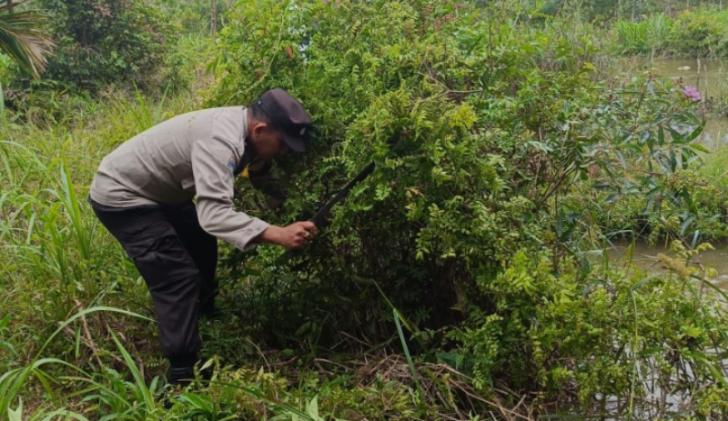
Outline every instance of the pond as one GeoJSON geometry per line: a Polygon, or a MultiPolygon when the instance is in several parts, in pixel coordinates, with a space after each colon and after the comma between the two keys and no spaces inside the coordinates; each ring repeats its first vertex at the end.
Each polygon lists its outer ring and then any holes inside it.
{"type": "MultiPolygon", "coordinates": [[[[704,101],[728,100],[728,60],[704,59],[651,58],[631,57],[622,60],[619,65],[622,71],[632,73],[648,70],[652,72],[658,77],[679,81],[683,84],[695,86],[699,90],[704,101]]],[[[706,116],[706,126],[700,140],[707,148],[715,148],[728,144],[728,115],[710,111],[706,116]]]]}
{"type": "MultiPolygon", "coordinates": [[[[728,60],[629,57],[621,60],[618,66],[621,71],[631,75],[648,70],[658,77],[675,80],[684,85],[693,85],[700,91],[703,101],[712,102],[728,101],[728,60]]],[[[710,149],[728,145],[728,114],[713,111],[706,113],[706,126],[699,140],[710,149]]],[[[723,289],[728,290],[728,242],[714,244],[715,249],[701,253],[694,261],[717,270],[717,276],[713,281],[723,289]]],[[[648,272],[661,273],[665,271],[657,258],[658,253],[672,255],[667,248],[639,242],[635,246],[632,258],[634,264],[648,272]]],[[[629,243],[617,243],[607,252],[611,261],[624,262],[629,243]]]]}
{"type": "MultiPolygon", "coordinates": [[[[707,267],[714,268],[717,272],[717,276],[711,281],[724,290],[728,290],[728,243],[723,242],[721,243],[713,244],[715,249],[702,252],[694,259],[694,263],[701,264],[707,267]]],[[[638,267],[648,272],[657,273],[662,273],[666,272],[657,257],[660,253],[674,257],[674,253],[670,252],[666,247],[658,245],[650,245],[643,242],[636,242],[632,256],[632,262],[638,267]]],[[[628,258],[627,254],[630,243],[625,242],[621,242],[606,250],[611,263],[624,264],[628,258]]]]}

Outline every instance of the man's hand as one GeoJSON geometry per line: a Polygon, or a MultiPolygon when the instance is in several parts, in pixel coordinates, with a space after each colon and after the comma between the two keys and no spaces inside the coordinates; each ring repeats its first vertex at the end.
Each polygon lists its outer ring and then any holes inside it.
{"type": "Polygon", "coordinates": [[[303,246],[317,234],[317,229],[314,223],[309,221],[299,221],[283,227],[271,225],[264,231],[260,234],[259,239],[260,242],[279,245],[289,249],[297,249],[303,246]]]}

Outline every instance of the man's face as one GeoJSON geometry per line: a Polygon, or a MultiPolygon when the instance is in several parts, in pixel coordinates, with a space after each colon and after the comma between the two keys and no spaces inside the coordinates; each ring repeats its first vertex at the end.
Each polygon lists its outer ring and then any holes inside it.
{"type": "Polygon", "coordinates": [[[288,147],[283,140],[282,133],[279,131],[272,128],[265,123],[258,123],[253,129],[251,135],[251,139],[257,155],[264,160],[269,160],[276,156],[288,152],[288,147]]]}

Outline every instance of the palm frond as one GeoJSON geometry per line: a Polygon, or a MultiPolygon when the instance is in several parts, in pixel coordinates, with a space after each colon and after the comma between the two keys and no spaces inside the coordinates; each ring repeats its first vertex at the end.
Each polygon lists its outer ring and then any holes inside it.
{"type": "Polygon", "coordinates": [[[0,49],[14,59],[22,69],[36,78],[42,73],[47,63],[46,55],[52,50],[54,43],[42,29],[43,25],[46,21],[46,16],[37,10],[29,10],[14,12],[7,12],[9,9],[7,4],[0,7],[0,49]]]}

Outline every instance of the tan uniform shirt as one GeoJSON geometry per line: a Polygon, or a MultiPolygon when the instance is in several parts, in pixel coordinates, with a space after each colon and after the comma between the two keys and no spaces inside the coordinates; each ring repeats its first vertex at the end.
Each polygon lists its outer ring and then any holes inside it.
{"type": "Polygon", "coordinates": [[[175,116],[140,133],[120,145],[102,160],[94,177],[89,194],[93,200],[103,205],[121,207],[154,204],[176,204],[188,201],[196,196],[196,207],[200,224],[205,231],[232,244],[243,251],[253,247],[248,243],[270,225],[266,222],[235,210],[233,206],[234,170],[243,155],[247,130],[247,109],[241,105],[198,110],[175,116]]]}

